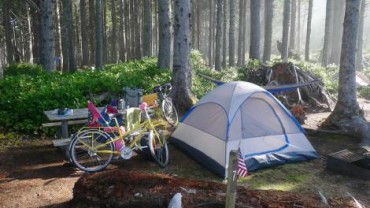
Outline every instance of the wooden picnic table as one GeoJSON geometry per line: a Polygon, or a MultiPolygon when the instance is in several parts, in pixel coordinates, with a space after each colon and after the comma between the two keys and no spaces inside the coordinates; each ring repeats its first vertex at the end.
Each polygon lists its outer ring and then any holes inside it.
{"type": "MultiPolygon", "coordinates": [[[[86,108],[81,108],[79,109],[72,109],[73,113],[70,115],[58,115],[57,110],[54,110],[44,111],[44,113],[47,117],[50,122],[51,120],[51,123],[45,123],[41,126],[45,127],[56,126],[61,126],[61,141],[60,138],[58,142],[64,144],[65,142],[70,140],[70,138],[68,130],[68,125],[73,124],[80,124],[87,123],[88,119],[88,109],[86,108]]],[[[103,107],[99,107],[97,108],[99,111],[103,109],[103,107]]],[[[55,144],[57,143],[53,141],[53,142],[55,146],[60,146],[55,144]]]]}

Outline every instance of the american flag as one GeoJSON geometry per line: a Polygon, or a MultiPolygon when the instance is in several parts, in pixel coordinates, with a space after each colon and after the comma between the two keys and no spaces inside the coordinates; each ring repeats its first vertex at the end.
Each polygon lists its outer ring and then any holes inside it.
{"type": "Polygon", "coordinates": [[[238,172],[237,170],[238,176],[245,177],[248,175],[248,171],[247,168],[245,164],[245,162],[241,153],[240,149],[239,148],[238,166],[238,172]]]}

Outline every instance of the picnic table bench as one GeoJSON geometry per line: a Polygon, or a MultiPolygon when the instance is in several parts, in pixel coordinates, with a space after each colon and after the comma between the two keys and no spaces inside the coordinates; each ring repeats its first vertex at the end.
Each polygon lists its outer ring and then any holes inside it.
{"type": "MultiPolygon", "coordinates": [[[[61,139],[53,140],[54,147],[55,146],[63,146],[68,144],[70,140],[70,138],[68,130],[68,126],[74,124],[83,124],[88,122],[88,109],[86,108],[81,108],[79,109],[72,109],[73,113],[70,115],[58,115],[58,113],[54,110],[44,111],[44,113],[47,117],[50,122],[48,123],[43,123],[42,126],[43,127],[61,126],[61,139]]],[[[101,107],[97,109],[100,111],[104,107],[101,107]]]]}

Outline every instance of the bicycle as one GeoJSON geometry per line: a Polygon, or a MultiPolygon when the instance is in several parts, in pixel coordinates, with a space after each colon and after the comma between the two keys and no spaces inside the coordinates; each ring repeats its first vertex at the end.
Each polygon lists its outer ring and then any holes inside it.
{"type": "Polygon", "coordinates": [[[130,159],[133,155],[133,151],[143,151],[150,154],[156,163],[161,167],[167,167],[169,160],[169,153],[163,127],[164,123],[160,120],[153,120],[149,117],[147,107],[141,105],[140,108],[129,108],[124,112],[109,115],[110,121],[107,121],[107,117],[101,116],[95,107],[91,109],[91,102],[88,103],[89,112],[92,111],[93,119],[89,126],[82,127],[72,139],[69,148],[70,159],[75,166],[81,170],[87,172],[96,172],[102,170],[107,167],[115,156],[120,157],[126,160],[130,159]],[[141,113],[144,113],[146,120],[133,123],[129,123],[128,119],[132,116],[137,118],[141,118],[141,113]],[[122,116],[126,115],[126,122],[127,132],[122,126],[119,121],[122,116]],[[100,126],[94,124],[100,119],[103,121],[100,126]],[[114,126],[111,125],[113,120],[114,126]]]}
{"type": "Polygon", "coordinates": [[[170,95],[172,91],[172,87],[171,83],[165,83],[165,84],[158,86],[154,87],[153,92],[157,94],[158,100],[158,104],[160,105],[162,113],[164,117],[172,126],[176,126],[178,123],[178,114],[176,109],[173,104],[172,99],[169,95],[170,95]]]}

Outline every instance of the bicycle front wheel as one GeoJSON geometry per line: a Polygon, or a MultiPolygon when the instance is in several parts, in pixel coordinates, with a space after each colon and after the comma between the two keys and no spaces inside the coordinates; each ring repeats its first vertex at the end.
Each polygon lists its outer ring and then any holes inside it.
{"type": "Polygon", "coordinates": [[[161,106],[163,114],[165,118],[171,125],[176,126],[178,123],[178,115],[176,110],[171,100],[167,98],[162,101],[162,106],[161,106]]]}
{"type": "Polygon", "coordinates": [[[114,146],[112,139],[109,135],[104,132],[94,129],[93,129],[82,132],[75,137],[71,144],[70,155],[74,165],[76,166],[81,170],[87,172],[96,172],[106,168],[111,161],[113,156],[114,146]]]}
{"type": "Polygon", "coordinates": [[[164,134],[163,130],[155,130],[157,131],[153,131],[151,135],[149,137],[149,143],[148,145],[152,156],[156,163],[158,163],[159,166],[163,168],[167,166],[169,162],[169,152],[168,147],[164,134]]]}

